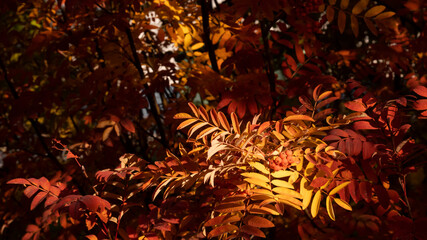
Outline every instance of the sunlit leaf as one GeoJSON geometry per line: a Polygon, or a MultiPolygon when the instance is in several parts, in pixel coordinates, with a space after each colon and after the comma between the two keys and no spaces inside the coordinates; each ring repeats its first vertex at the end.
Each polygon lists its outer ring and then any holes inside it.
{"type": "Polygon", "coordinates": [[[317,191],[314,196],[311,205],[311,211],[310,211],[313,218],[315,218],[317,215],[320,207],[321,197],[321,191],[317,191]]]}
{"type": "Polygon", "coordinates": [[[330,196],[327,196],[326,201],[326,207],[328,214],[331,219],[335,221],[335,214],[333,208],[332,201],[330,196]]]}

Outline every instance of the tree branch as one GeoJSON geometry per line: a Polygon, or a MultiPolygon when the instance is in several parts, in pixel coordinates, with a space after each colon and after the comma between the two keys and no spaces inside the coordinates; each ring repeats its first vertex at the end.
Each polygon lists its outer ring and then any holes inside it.
{"type": "Polygon", "coordinates": [[[206,4],[206,0],[200,0],[201,9],[202,13],[203,33],[203,37],[204,43],[207,48],[212,67],[212,68],[215,72],[219,73],[219,69],[216,58],[215,52],[212,43],[210,39],[210,35],[209,16],[209,10],[207,5],[206,4]]]}
{"type": "MultiPolygon", "coordinates": [[[[170,147],[168,145],[163,127],[163,123],[162,122],[158,111],[156,102],[155,98],[153,94],[149,92],[149,87],[147,83],[146,84],[145,82],[144,87],[146,91],[146,96],[150,106],[151,111],[156,122],[160,137],[161,142],[164,147],[166,148],[170,147]]],[[[145,80],[145,75],[141,66],[141,64],[135,45],[130,28],[126,28],[126,32],[129,42],[133,57],[133,61],[132,62],[136,68],[140,76],[141,80],[145,80]]]]}

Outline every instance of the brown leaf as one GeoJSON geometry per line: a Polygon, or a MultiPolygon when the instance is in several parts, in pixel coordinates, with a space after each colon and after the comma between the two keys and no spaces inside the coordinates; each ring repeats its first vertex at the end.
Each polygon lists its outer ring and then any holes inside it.
{"type": "Polygon", "coordinates": [[[351,26],[354,36],[357,37],[359,33],[359,24],[356,16],[352,15],[351,16],[351,26]]]}
{"type": "Polygon", "coordinates": [[[209,238],[211,238],[219,236],[225,233],[226,233],[239,230],[239,228],[237,226],[229,224],[225,225],[223,225],[216,228],[209,232],[208,237],[209,238]]]}
{"type": "Polygon", "coordinates": [[[340,7],[342,10],[348,9],[347,8],[348,6],[350,1],[348,0],[341,0],[340,7]]]}
{"type": "Polygon", "coordinates": [[[271,221],[265,218],[257,216],[249,215],[243,219],[243,221],[244,223],[250,226],[256,227],[259,228],[270,228],[275,226],[271,221]]]}
{"type": "Polygon", "coordinates": [[[332,6],[328,6],[326,10],[326,15],[328,22],[332,22],[334,18],[335,11],[332,6]]]}
{"type": "Polygon", "coordinates": [[[240,231],[248,234],[251,235],[264,238],[266,237],[264,233],[259,229],[255,227],[246,225],[243,225],[240,229],[240,231]]]}
{"type": "Polygon", "coordinates": [[[346,23],[346,13],[345,15],[344,11],[340,10],[338,14],[338,27],[341,34],[344,32],[346,23]]]}
{"type": "Polygon", "coordinates": [[[361,0],[356,4],[355,5],[352,10],[352,14],[357,15],[361,13],[361,12],[365,10],[369,2],[369,0],[361,0]]]}
{"type": "Polygon", "coordinates": [[[218,216],[208,220],[204,225],[206,227],[218,225],[220,225],[232,222],[240,221],[241,218],[237,215],[231,215],[233,216],[227,215],[221,215],[223,216],[218,216]]]}

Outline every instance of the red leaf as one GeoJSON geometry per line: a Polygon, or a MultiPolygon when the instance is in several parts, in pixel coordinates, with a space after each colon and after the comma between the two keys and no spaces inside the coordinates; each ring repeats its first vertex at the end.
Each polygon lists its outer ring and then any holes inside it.
{"type": "Polygon", "coordinates": [[[46,190],[49,190],[51,185],[50,184],[49,180],[44,177],[42,177],[39,179],[40,185],[41,187],[46,190]]]}
{"type": "Polygon", "coordinates": [[[366,121],[358,121],[354,123],[353,126],[355,130],[375,130],[379,128],[373,126],[370,122],[366,121]]]}
{"type": "Polygon", "coordinates": [[[413,90],[414,92],[423,97],[427,97],[427,88],[423,86],[419,85],[421,86],[418,86],[414,89],[413,90]]]}
{"type": "Polygon", "coordinates": [[[323,177],[319,177],[315,178],[310,184],[310,186],[311,186],[315,188],[319,188],[326,184],[328,181],[328,179],[323,177]]]}
{"type": "Polygon", "coordinates": [[[368,142],[363,142],[363,159],[365,160],[370,158],[375,151],[376,150],[374,145],[372,143],[368,142]]]}
{"type": "Polygon", "coordinates": [[[299,44],[296,44],[295,47],[296,56],[298,60],[300,63],[304,63],[305,62],[305,58],[301,47],[299,44]]]}
{"type": "Polygon", "coordinates": [[[351,110],[359,112],[364,112],[367,108],[367,107],[362,101],[362,99],[356,99],[356,100],[349,102],[344,103],[344,106],[351,110]]]}
{"type": "Polygon", "coordinates": [[[246,225],[245,225],[240,228],[240,231],[248,234],[251,235],[264,238],[266,237],[264,233],[259,229],[255,227],[246,225]]]}
{"type": "Polygon", "coordinates": [[[28,185],[32,184],[26,179],[22,178],[15,178],[17,179],[13,179],[7,182],[7,184],[19,184],[28,185]]]}
{"type": "Polygon", "coordinates": [[[374,189],[380,203],[383,208],[387,208],[389,206],[390,202],[390,198],[388,194],[386,189],[381,185],[374,185],[374,189]]]}
{"type": "Polygon", "coordinates": [[[244,116],[246,112],[246,104],[248,103],[241,101],[240,101],[237,106],[237,113],[240,119],[242,119],[244,116]]]}
{"type": "Polygon", "coordinates": [[[418,101],[414,102],[413,107],[415,110],[426,110],[427,108],[427,99],[419,99],[421,100],[416,100],[418,101]]]}
{"type": "Polygon", "coordinates": [[[217,108],[218,109],[220,109],[228,105],[229,105],[232,100],[229,96],[224,95],[223,99],[218,103],[217,108]]]}
{"type": "Polygon", "coordinates": [[[349,134],[343,130],[339,129],[335,129],[331,130],[330,134],[336,135],[341,137],[348,138],[349,136],[349,134]]]}
{"type": "Polygon", "coordinates": [[[359,185],[360,194],[366,202],[370,202],[372,197],[372,187],[370,183],[366,181],[361,181],[359,185]]]}
{"type": "Polygon", "coordinates": [[[30,198],[40,189],[32,185],[31,185],[29,186],[24,190],[24,194],[29,198],[30,198]]]}
{"type": "Polygon", "coordinates": [[[361,199],[359,189],[359,183],[355,180],[351,180],[351,182],[348,186],[348,188],[349,192],[355,203],[358,203],[361,199]]]}
{"type": "Polygon", "coordinates": [[[104,208],[110,209],[110,203],[107,201],[97,196],[87,195],[80,198],[79,201],[83,203],[90,211],[95,212],[99,210],[97,209],[102,209],[100,210],[106,209],[104,208]]]}
{"type": "Polygon", "coordinates": [[[40,192],[36,195],[31,203],[30,210],[32,210],[40,204],[46,197],[48,193],[43,191],[41,192],[40,192]]]}
{"type": "Polygon", "coordinates": [[[135,127],[131,120],[127,119],[121,119],[120,124],[128,131],[132,133],[135,133],[135,127]]]}

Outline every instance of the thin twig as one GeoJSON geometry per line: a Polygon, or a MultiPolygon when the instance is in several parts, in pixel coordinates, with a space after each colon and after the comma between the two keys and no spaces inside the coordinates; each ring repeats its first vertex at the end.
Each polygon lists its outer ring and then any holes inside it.
{"type": "MultiPolygon", "coordinates": [[[[145,82],[144,87],[146,91],[146,96],[150,106],[151,111],[156,122],[160,137],[161,142],[164,147],[168,149],[168,142],[167,144],[165,133],[163,128],[163,124],[160,117],[157,107],[156,101],[153,94],[149,92],[149,87],[147,83],[146,84],[145,82]]],[[[138,70],[141,80],[145,80],[145,75],[141,66],[141,63],[138,56],[135,45],[130,28],[126,28],[126,32],[129,42],[133,57],[133,61],[132,62],[137,70],[138,70]]]]}
{"type": "Polygon", "coordinates": [[[209,12],[208,6],[206,4],[206,0],[200,0],[201,9],[202,13],[203,36],[204,43],[207,48],[212,67],[212,68],[215,72],[219,73],[219,68],[217,62],[215,53],[214,48],[210,39],[209,12]]]}

